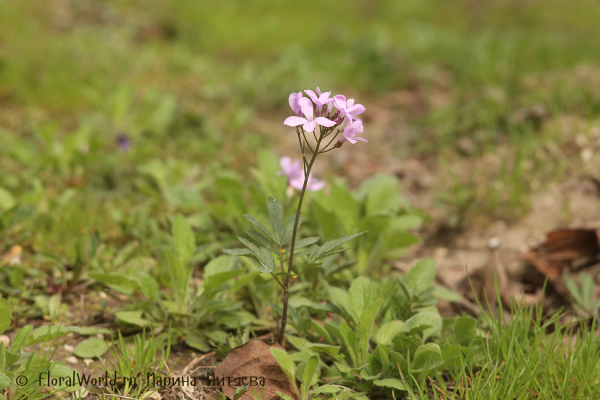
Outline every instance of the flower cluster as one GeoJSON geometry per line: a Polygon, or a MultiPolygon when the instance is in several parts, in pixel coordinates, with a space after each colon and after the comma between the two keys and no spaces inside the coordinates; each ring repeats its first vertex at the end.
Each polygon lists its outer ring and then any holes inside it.
{"type": "MultiPolygon", "coordinates": [[[[366,110],[362,104],[355,104],[354,99],[347,99],[342,94],[331,97],[331,92],[322,92],[317,86],[317,94],[311,90],[304,91],[308,98],[301,92],[290,94],[289,99],[290,106],[295,115],[289,117],[284,121],[284,125],[297,128],[298,134],[313,133],[320,125],[320,140],[332,135],[333,137],[324,149],[317,148],[319,154],[342,146],[345,141],[354,144],[358,141],[368,142],[364,138],[355,136],[364,131],[362,121],[355,117],[366,110]],[[341,132],[342,136],[331,149],[327,148],[341,132]]],[[[289,157],[284,157],[280,161],[281,168],[284,169],[277,174],[286,176],[291,187],[301,191],[306,177],[305,168],[301,168],[301,160],[292,161],[289,157]]],[[[320,190],[325,184],[313,177],[309,174],[306,186],[306,190],[320,190]]],[[[302,150],[304,154],[304,144],[302,150]]]]}
{"type": "Polygon", "coordinates": [[[362,121],[355,117],[366,110],[364,106],[360,104],[355,104],[354,99],[347,99],[342,95],[337,95],[330,98],[331,92],[322,92],[317,86],[317,94],[311,90],[303,91],[310,97],[304,97],[303,92],[293,93],[289,95],[289,103],[292,110],[296,115],[289,117],[284,121],[284,125],[295,127],[301,126],[305,132],[312,132],[316,129],[317,125],[327,128],[336,129],[343,134],[336,147],[339,147],[347,141],[354,145],[358,140],[368,142],[364,138],[355,136],[363,132],[363,128],[362,121]]]}

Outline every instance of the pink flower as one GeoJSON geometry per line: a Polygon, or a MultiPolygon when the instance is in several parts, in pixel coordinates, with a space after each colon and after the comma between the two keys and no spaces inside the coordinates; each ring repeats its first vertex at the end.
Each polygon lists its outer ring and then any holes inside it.
{"type": "MultiPolygon", "coordinates": [[[[291,158],[286,156],[280,159],[280,164],[283,170],[277,173],[278,176],[283,175],[287,177],[289,185],[298,190],[302,190],[305,177],[304,171],[301,166],[301,160],[296,160],[292,161],[291,158]]],[[[322,189],[326,183],[315,178],[310,173],[306,188],[308,190],[316,191],[322,189]]]]}
{"type": "Polygon", "coordinates": [[[317,95],[311,90],[305,90],[305,92],[311,99],[315,104],[318,112],[322,110],[323,106],[333,102],[333,99],[329,99],[331,92],[332,91],[323,93],[322,94],[318,86],[317,88],[317,92],[319,96],[317,98],[317,95]]]}
{"type": "Polygon", "coordinates": [[[324,117],[318,117],[314,118],[314,114],[313,103],[309,99],[305,97],[298,98],[298,104],[300,107],[301,111],[305,118],[298,116],[293,116],[289,117],[284,121],[284,125],[292,127],[303,125],[304,131],[309,132],[313,132],[316,128],[317,124],[322,126],[329,127],[336,125],[336,123],[324,117]]]}
{"type": "Polygon", "coordinates": [[[346,100],[345,96],[341,95],[335,95],[334,98],[334,103],[335,107],[339,110],[342,118],[348,117],[354,117],[366,111],[366,109],[363,105],[359,104],[354,104],[354,99],[350,99],[346,100]]]}
{"type": "MultiPolygon", "coordinates": [[[[344,143],[346,141],[350,142],[351,144],[355,144],[358,140],[366,142],[368,141],[363,138],[359,137],[354,137],[358,134],[362,133],[364,129],[361,120],[354,118],[350,124],[346,126],[342,133],[344,136],[340,139],[340,143],[344,143]]],[[[348,120],[346,119],[342,125],[346,125],[348,120]]]]}
{"type": "Polygon", "coordinates": [[[291,93],[289,97],[289,103],[291,108],[296,115],[300,117],[301,115],[301,109],[299,103],[298,105],[298,100],[303,97],[303,93],[301,92],[297,92],[299,93],[291,93]]]}

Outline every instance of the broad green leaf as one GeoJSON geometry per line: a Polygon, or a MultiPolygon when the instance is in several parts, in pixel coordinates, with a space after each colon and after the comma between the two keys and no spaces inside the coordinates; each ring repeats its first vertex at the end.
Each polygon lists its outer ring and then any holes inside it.
{"type": "Polygon", "coordinates": [[[404,331],[410,335],[424,330],[428,328],[436,327],[441,326],[441,318],[439,314],[432,312],[420,312],[409,319],[405,322],[404,331]]]}
{"type": "Polygon", "coordinates": [[[0,390],[3,390],[10,385],[11,382],[9,377],[3,372],[0,371],[0,390]]]}
{"type": "Polygon", "coordinates": [[[358,213],[359,209],[358,204],[352,196],[351,192],[343,185],[338,182],[334,182],[331,186],[331,199],[335,206],[333,210],[337,215],[346,232],[350,232],[356,227],[358,219],[358,213]]]}
{"type": "Polygon", "coordinates": [[[5,189],[1,187],[0,188],[0,210],[4,209],[5,210],[11,209],[16,203],[13,196],[12,196],[10,192],[5,189]]]}
{"type": "Polygon", "coordinates": [[[378,344],[387,345],[391,344],[393,339],[401,332],[404,330],[404,322],[397,320],[393,320],[381,326],[375,336],[375,340],[378,344]]]}
{"type": "Polygon", "coordinates": [[[368,231],[364,231],[359,233],[338,239],[327,242],[322,245],[317,252],[315,256],[315,260],[321,258],[325,254],[329,252],[340,245],[349,241],[367,232],[368,231]]]}
{"type": "Polygon", "coordinates": [[[382,371],[384,375],[385,376],[390,367],[390,360],[391,356],[390,351],[387,346],[379,344],[378,344],[373,354],[381,363],[382,367],[382,371]]]}
{"type": "Polygon", "coordinates": [[[210,347],[208,343],[204,337],[196,334],[194,333],[188,333],[186,336],[185,341],[187,345],[191,347],[204,353],[210,351],[210,347]]]}
{"type": "Polygon", "coordinates": [[[303,383],[308,387],[312,386],[316,381],[318,377],[316,373],[319,361],[318,356],[312,356],[307,362],[304,370],[303,379],[303,383]]]}
{"type": "Polygon", "coordinates": [[[477,328],[477,320],[470,317],[457,317],[455,320],[454,329],[454,333],[456,340],[457,344],[464,346],[468,346],[469,342],[476,336],[477,328]]]}
{"type": "Polygon", "coordinates": [[[149,275],[145,274],[139,277],[139,285],[141,292],[145,295],[147,299],[151,301],[155,301],[159,300],[160,296],[159,285],[155,278],[149,275]]]}
{"type": "Polygon", "coordinates": [[[55,326],[43,326],[33,330],[27,339],[23,348],[28,346],[46,341],[50,342],[55,339],[66,335],[72,332],[78,332],[80,328],[73,326],[68,326],[59,325],[55,326]]]}
{"type": "Polygon", "coordinates": [[[406,277],[406,285],[411,289],[412,293],[417,294],[422,292],[431,286],[436,276],[436,271],[435,260],[431,258],[420,261],[410,270],[406,277]]]}
{"type": "Polygon", "coordinates": [[[443,300],[449,302],[458,302],[460,301],[462,297],[457,293],[443,287],[438,286],[434,286],[434,291],[432,292],[432,296],[438,299],[443,300]]]}
{"type": "Polygon", "coordinates": [[[226,282],[231,279],[237,276],[244,271],[240,269],[241,270],[227,271],[211,275],[206,279],[204,283],[204,287],[205,291],[208,291],[218,287],[226,282]]]}
{"type": "Polygon", "coordinates": [[[369,345],[370,334],[372,329],[373,323],[378,313],[382,303],[383,299],[379,298],[379,299],[365,308],[360,318],[357,328],[357,334],[360,342],[361,358],[361,363],[366,362],[366,357],[369,345]]]}
{"type": "Polygon", "coordinates": [[[457,367],[462,365],[463,352],[461,350],[461,346],[457,345],[448,345],[443,348],[441,353],[442,357],[443,364],[440,365],[440,368],[450,367],[452,366],[457,367]]]}
{"type": "Polygon", "coordinates": [[[237,269],[237,262],[235,258],[227,255],[220,255],[212,260],[204,266],[203,271],[203,279],[207,279],[211,276],[216,274],[233,270],[237,269]]]}
{"type": "Polygon", "coordinates": [[[408,389],[404,384],[403,382],[397,379],[393,378],[387,378],[389,379],[375,380],[374,383],[376,386],[393,388],[394,389],[405,391],[408,391],[408,389]]]}
{"type": "Polygon", "coordinates": [[[320,323],[313,319],[311,319],[311,323],[312,327],[316,332],[319,336],[320,336],[328,343],[332,343],[332,339],[329,333],[326,328],[319,324],[320,323]]]}
{"type": "Polygon", "coordinates": [[[50,372],[50,377],[65,378],[61,380],[60,379],[52,380],[48,384],[53,382],[57,382],[57,385],[49,385],[58,390],[64,390],[70,392],[79,391],[81,387],[76,377],[74,381],[71,380],[75,373],[75,370],[63,364],[53,363],[50,372]]]}
{"type": "Polygon", "coordinates": [[[349,353],[352,360],[354,366],[357,366],[359,363],[359,351],[357,343],[357,339],[356,334],[352,331],[348,325],[342,322],[339,327],[341,337],[349,353]]]}
{"type": "MultiPolygon", "coordinates": [[[[24,346],[28,339],[33,329],[33,325],[27,325],[20,329],[19,329],[12,342],[10,350],[15,353],[19,353],[24,346]]],[[[0,367],[1,369],[1,362],[0,367]]]]}
{"type": "Polygon", "coordinates": [[[413,369],[420,370],[428,365],[430,369],[435,366],[438,362],[442,360],[442,356],[440,348],[437,344],[433,343],[427,343],[429,344],[424,344],[418,347],[415,353],[415,356],[413,364],[413,369]]]}
{"type": "Polygon", "coordinates": [[[358,317],[362,316],[364,310],[373,303],[378,300],[379,297],[377,287],[370,279],[361,276],[353,280],[349,289],[349,302],[355,315],[358,317]]]}
{"type": "Polygon", "coordinates": [[[284,373],[289,377],[291,382],[295,382],[296,376],[296,366],[288,353],[284,350],[274,347],[270,349],[271,354],[274,356],[284,373]]]}
{"type": "Polygon", "coordinates": [[[277,200],[272,197],[267,197],[267,207],[272,228],[273,228],[274,235],[277,239],[277,244],[282,245],[283,244],[282,240],[284,235],[283,214],[283,209],[281,205],[277,200]]]}
{"type": "Polygon", "coordinates": [[[172,233],[174,237],[176,249],[179,256],[183,263],[186,264],[193,254],[195,250],[195,235],[187,221],[180,213],[175,218],[173,225],[172,233]]]}
{"type": "Polygon", "coordinates": [[[273,234],[260,222],[250,215],[248,214],[247,214],[243,216],[261,231],[269,238],[270,238],[273,242],[278,243],[278,241],[277,237],[273,234]]]}
{"type": "Polygon", "coordinates": [[[107,352],[109,348],[107,344],[103,339],[97,338],[88,338],[78,344],[75,348],[74,353],[77,357],[85,359],[95,358],[99,358],[107,352]]]}
{"type": "Polygon", "coordinates": [[[348,292],[345,291],[337,287],[331,286],[329,291],[332,303],[342,310],[347,318],[351,320],[356,323],[358,319],[354,313],[352,307],[350,303],[348,292]]]}
{"type": "Polygon", "coordinates": [[[92,272],[88,274],[91,278],[99,282],[109,285],[116,285],[130,287],[133,286],[129,277],[123,274],[112,273],[94,273],[92,272]]]}
{"type": "Polygon", "coordinates": [[[9,304],[7,300],[3,298],[0,298],[0,333],[4,332],[10,325],[11,323],[12,317],[12,313],[11,313],[9,304]]]}
{"type": "Polygon", "coordinates": [[[150,322],[142,318],[143,311],[118,311],[115,315],[117,322],[122,323],[133,325],[141,327],[149,326],[150,322]]]}
{"type": "Polygon", "coordinates": [[[366,200],[366,211],[367,215],[380,214],[392,214],[397,212],[402,206],[406,208],[408,206],[406,200],[403,199],[398,189],[398,178],[392,175],[388,175],[378,174],[364,182],[361,186],[360,192],[367,193],[366,200]]]}

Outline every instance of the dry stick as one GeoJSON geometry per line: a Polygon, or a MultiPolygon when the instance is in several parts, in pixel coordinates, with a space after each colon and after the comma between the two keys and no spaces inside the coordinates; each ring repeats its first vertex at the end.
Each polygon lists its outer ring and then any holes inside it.
{"type": "MultiPolygon", "coordinates": [[[[292,272],[292,265],[295,246],[295,242],[297,230],[302,204],[311,170],[317,155],[319,154],[320,139],[318,140],[310,163],[308,165],[302,190],[300,195],[298,208],[295,220],[288,264],[288,275],[285,276],[284,287],[284,291],[282,319],[280,330],[278,336],[277,343],[281,344],[283,340],[287,321],[288,299],[288,291],[290,280],[290,276],[292,272]]],[[[305,155],[303,151],[303,159],[305,159],[305,155]]]]}

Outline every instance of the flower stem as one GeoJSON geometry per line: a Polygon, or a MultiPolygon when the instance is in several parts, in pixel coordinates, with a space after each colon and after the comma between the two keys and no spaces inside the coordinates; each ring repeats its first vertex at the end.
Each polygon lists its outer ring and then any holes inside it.
{"type": "MultiPolygon", "coordinates": [[[[319,154],[319,148],[322,138],[321,134],[321,138],[317,140],[316,146],[312,156],[311,160],[306,169],[305,177],[302,190],[300,194],[299,202],[294,225],[290,250],[288,268],[288,275],[286,275],[283,285],[283,309],[280,330],[278,336],[277,343],[281,344],[283,340],[287,322],[288,300],[288,290],[290,283],[290,275],[292,271],[293,260],[295,245],[297,231],[301,210],[306,189],[311,170],[318,154],[319,154]]],[[[303,155],[304,162],[307,159],[303,153],[303,155]]]]}

